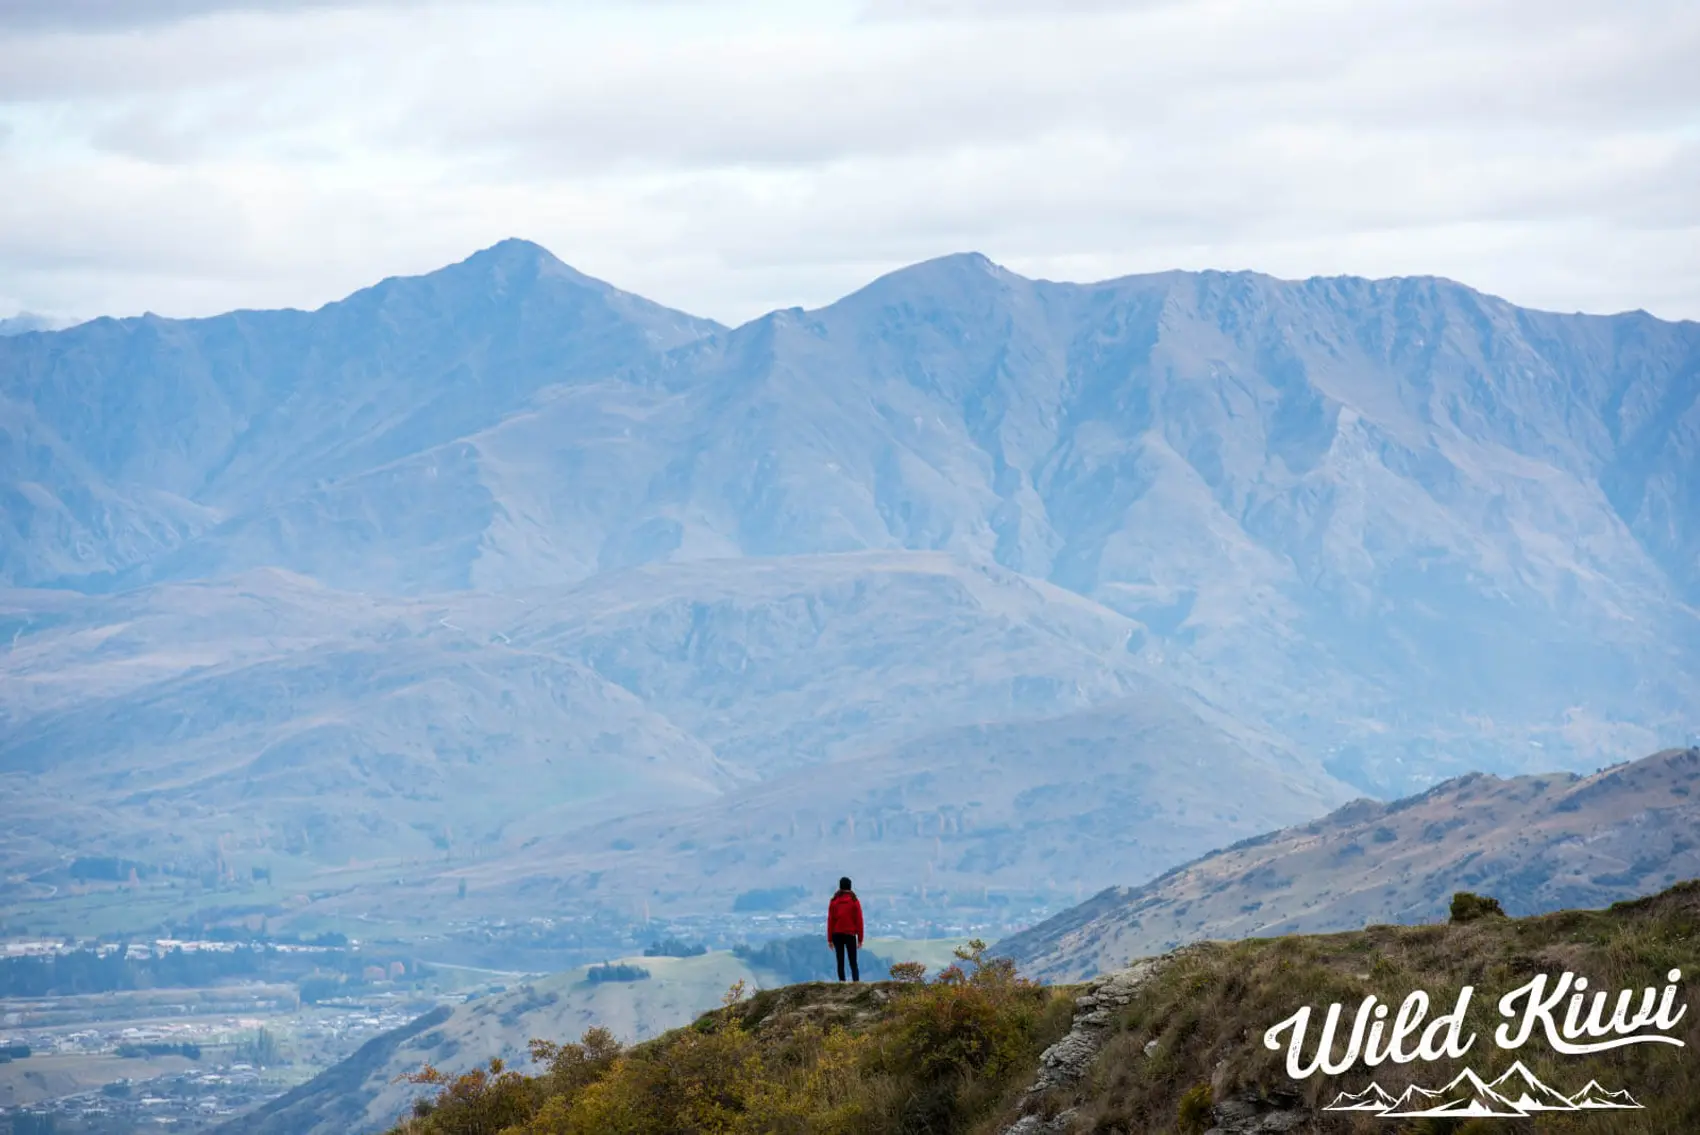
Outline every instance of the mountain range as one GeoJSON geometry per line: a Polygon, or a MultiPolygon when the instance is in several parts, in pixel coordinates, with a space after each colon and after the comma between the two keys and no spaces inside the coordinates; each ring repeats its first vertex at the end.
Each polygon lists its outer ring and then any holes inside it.
{"type": "Polygon", "coordinates": [[[359,860],[424,863],[411,886],[345,900],[366,909],[453,891],[591,903],[616,888],[722,911],[738,892],[867,863],[890,899],[930,884],[953,901],[1139,880],[1238,837],[1314,818],[1358,795],[1395,796],[1464,772],[1588,767],[1688,739],[1700,646],[1700,324],[1533,312],[1441,279],[1283,281],[1251,273],[1161,273],[1083,285],[1026,279],[974,254],[901,269],[822,309],[778,311],[733,329],[662,307],[574,271],[534,244],[513,239],[428,276],[391,279],[316,311],[236,312],[202,320],[112,319],[0,339],[0,779],[4,875],[30,879],[77,855],[298,864],[302,875],[359,860]]]}

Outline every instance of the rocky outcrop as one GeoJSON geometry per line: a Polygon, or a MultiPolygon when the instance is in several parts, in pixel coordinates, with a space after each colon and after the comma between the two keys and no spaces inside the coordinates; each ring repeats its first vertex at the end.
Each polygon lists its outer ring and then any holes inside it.
{"type": "Polygon", "coordinates": [[[1057,1090],[1069,1088],[1081,1082],[1093,1064],[1108,1037],[1114,1013],[1128,1004],[1138,988],[1175,956],[1171,954],[1158,958],[1146,959],[1091,981],[1075,1004],[1076,1011],[1069,1032],[1041,1054],[1039,1071],[1023,1098],[1023,1114],[1004,1130],[1001,1135],[1048,1135],[1068,1130],[1074,1113],[1071,1108],[1048,1114],[1043,1110],[1057,1090]]]}
{"type": "MultiPolygon", "coordinates": [[[[1059,1097],[1085,1080],[1111,1033],[1115,1015],[1131,1002],[1136,992],[1182,952],[1174,951],[1159,957],[1144,959],[1091,981],[1075,1003],[1076,1011],[1069,1032],[1042,1053],[1038,1072],[1023,1096],[1020,1116],[1000,1131],[1000,1135],[1061,1135],[1072,1130],[1078,1110],[1071,1106],[1058,1107],[1059,1097]]],[[[1212,1107],[1212,1126],[1205,1135],[1271,1135],[1300,1130],[1311,1116],[1297,1095],[1249,1094],[1228,1097],[1212,1107]]],[[[1156,1044],[1153,1040],[1146,1050],[1147,1057],[1156,1044]]]]}
{"type": "Polygon", "coordinates": [[[1246,1095],[1229,1098],[1215,1105],[1212,1111],[1213,1125],[1205,1135],[1273,1135],[1301,1130],[1312,1116],[1296,1095],[1268,1096],[1246,1095]]]}

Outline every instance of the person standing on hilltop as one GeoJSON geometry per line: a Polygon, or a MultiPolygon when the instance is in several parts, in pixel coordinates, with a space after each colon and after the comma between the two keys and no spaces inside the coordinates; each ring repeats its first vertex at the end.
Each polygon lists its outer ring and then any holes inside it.
{"type": "Polygon", "coordinates": [[[862,910],[849,877],[841,877],[838,890],[830,900],[827,921],[827,936],[836,953],[838,981],[846,981],[846,957],[848,956],[850,979],[859,983],[858,949],[863,940],[864,927],[862,910]]]}

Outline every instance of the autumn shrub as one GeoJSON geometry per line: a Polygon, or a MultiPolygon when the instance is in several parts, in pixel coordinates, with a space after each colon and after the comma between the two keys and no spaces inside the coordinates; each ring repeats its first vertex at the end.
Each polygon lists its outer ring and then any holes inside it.
{"type": "Polygon", "coordinates": [[[593,1027],[584,1033],[580,1043],[559,1044],[535,1039],[530,1042],[530,1055],[533,1063],[548,1070],[540,1077],[546,1095],[572,1095],[600,1079],[608,1070],[621,1051],[621,1046],[610,1031],[601,1027],[593,1027]]]}
{"type": "Polygon", "coordinates": [[[401,1128],[411,1135],[496,1135],[527,1118],[534,1112],[541,1093],[541,1085],[535,1080],[506,1069],[502,1060],[493,1058],[486,1068],[478,1068],[452,1077],[428,1064],[419,1072],[401,1077],[408,1083],[437,1087],[435,1097],[422,1098],[414,1104],[414,1120],[401,1128]]]}
{"type": "Polygon", "coordinates": [[[570,1097],[601,1078],[619,1055],[620,1046],[607,1029],[592,1027],[576,1045],[533,1040],[530,1045],[532,1061],[544,1070],[538,1075],[527,1077],[507,1068],[500,1059],[493,1059],[488,1066],[451,1077],[428,1063],[421,1071],[400,1077],[404,1082],[436,1088],[434,1093],[414,1101],[412,1117],[397,1129],[407,1135],[495,1135],[527,1122],[550,1097],[570,1097]]]}
{"type": "Polygon", "coordinates": [[[615,1057],[598,1079],[550,1095],[523,1131],[537,1135],[672,1135],[679,1132],[724,1135],[778,1135],[820,1132],[829,1135],[867,1130],[858,1091],[863,1042],[843,1029],[805,1025],[766,1050],[736,1015],[723,1015],[714,1028],[681,1030],[669,1036],[669,1043],[646,1046],[615,1057]]]}
{"type": "Polygon", "coordinates": [[[928,982],[905,983],[887,1019],[872,1031],[869,1073],[904,1087],[901,1113],[882,1117],[885,1130],[959,1130],[994,1107],[1035,1058],[1042,1045],[1060,1031],[1057,1021],[1045,1012],[1056,995],[1043,986],[1019,977],[1011,960],[985,958],[985,943],[975,940],[957,951],[957,961],[928,982]]]}
{"type": "Polygon", "coordinates": [[[891,1028],[896,1043],[890,1051],[901,1067],[912,1069],[924,1080],[938,1080],[954,1075],[996,1075],[1021,1057],[1046,995],[1042,987],[1018,976],[1010,959],[984,959],[985,944],[977,940],[957,951],[959,962],[940,972],[932,982],[916,985],[897,1003],[891,1028]]]}
{"type": "Polygon", "coordinates": [[[891,980],[901,983],[916,983],[924,980],[925,973],[927,968],[924,964],[916,961],[905,961],[892,964],[890,968],[891,980]]]}

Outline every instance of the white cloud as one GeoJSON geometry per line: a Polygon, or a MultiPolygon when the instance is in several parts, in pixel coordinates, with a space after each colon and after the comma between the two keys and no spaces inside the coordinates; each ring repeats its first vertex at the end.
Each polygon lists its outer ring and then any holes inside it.
{"type": "Polygon", "coordinates": [[[34,32],[46,29],[80,31],[133,28],[172,23],[227,12],[256,11],[296,12],[317,8],[378,6],[383,4],[406,5],[418,0],[0,0],[0,27],[34,32]]]}
{"type": "Polygon", "coordinates": [[[537,239],[580,268],[657,299],[735,323],[772,307],[827,302],[891,266],[973,247],[1021,271],[1078,279],[1173,267],[1255,268],[1285,275],[1441,273],[1535,306],[1700,317],[1700,10],[1675,0],[1602,6],[1574,0],[1453,0],[1365,5],[1339,0],[999,3],[784,5],[755,3],[330,5],[285,13],[179,3],[184,18],[113,30],[88,3],[89,20],[0,36],[0,304],[50,311],[207,313],[241,305],[315,305],[388,274],[426,270],[509,234],[537,239]]]}

